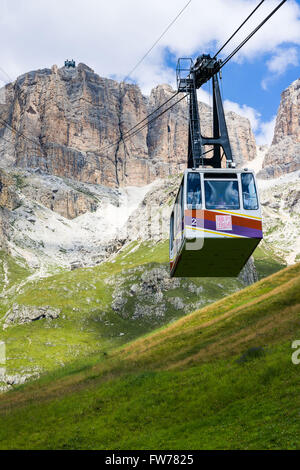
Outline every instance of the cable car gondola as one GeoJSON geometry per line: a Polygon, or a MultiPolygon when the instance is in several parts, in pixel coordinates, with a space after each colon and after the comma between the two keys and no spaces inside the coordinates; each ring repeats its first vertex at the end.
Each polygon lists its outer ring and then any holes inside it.
{"type": "Polygon", "coordinates": [[[245,169],[202,169],[185,169],[171,216],[170,229],[170,264],[171,276],[182,277],[219,277],[237,276],[262,238],[262,225],[261,212],[254,173],[245,169]]]}
{"type": "Polygon", "coordinates": [[[237,276],[263,237],[261,211],[254,172],[246,169],[235,169],[231,150],[217,75],[221,67],[221,61],[202,54],[193,65],[192,59],[179,59],[177,69],[178,92],[185,91],[188,99],[189,121],[188,168],[185,170],[170,218],[170,275],[178,277],[230,277],[237,276]],[[196,90],[210,79],[213,83],[213,137],[202,137],[196,90]],[[181,68],[181,62],[189,60],[189,69],[181,68]],[[226,159],[226,168],[222,168],[222,156],[226,159]],[[188,75],[182,78],[182,70],[188,71],[188,75]],[[213,155],[210,159],[205,155],[213,151],[213,155]],[[205,145],[210,147],[206,153],[203,149],[205,145]]]}

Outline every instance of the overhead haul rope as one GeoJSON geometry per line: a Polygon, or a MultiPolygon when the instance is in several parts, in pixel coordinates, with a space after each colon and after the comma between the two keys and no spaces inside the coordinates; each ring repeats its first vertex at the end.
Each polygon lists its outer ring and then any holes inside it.
{"type": "MultiPolygon", "coordinates": [[[[167,32],[177,20],[193,0],[189,0],[167,27],[153,44],[133,68],[125,77],[122,82],[124,82],[128,79],[150,53],[167,32]]],[[[125,133],[121,133],[121,139],[125,149],[125,141],[127,140],[126,136],[134,129],[160,109],[166,104],[175,96],[178,94],[178,90],[172,97],[167,100],[141,121],[134,126],[125,133]]],[[[108,148],[108,150],[111,146],[120,145],[120,137],[112,144],[108,144],[104,149],[108,148]]],[[[99,151],[103,151],[103,147],[97,150],[99,151]]]]}
{"type": "MultiPolygon", "coordinates": [[[[166,104],[172,100],[179,92],[177,92],[179,91],[175,92],[173,96],[172,96],[152,112],[149,114],[135,125],[123,134],[123,138],[124,138],[136,128],[154,114],[166,104]]],[[[99,150],[103,151],[119,143],[119,138],[118,140],[99,149],[99,150]]]]}
{"type": "Polygon", "coordinates": [[[159,37],[150,48],[139,61],[133,68],[126,76],[123,80],[124,83],[126,79],[130,77],[130,76],[138,67],[142,62],[149,54],[162,38],[176,21],[181,15],[191,2],[193,0],[189,0],[187,3],[181,10],[173,20],[167,27],[159,37]]]}
{"type": "MultiPolygon", "coordinates": [[[[0,71],[5,75],[6,75],[10,82],[12,82],[13,81],[6,71],[0,67],[0,71]]],[[[6,83],[10,83],[8,82],[6,81],[6,83]]]]}
{"type": "Polygon", "coordinates": [[[220,70],[243,46],[243,45],[247,43],[250,38],[270,19],[274,14],[287,0],[282,0],[280,4],[273,10],[271,12],[252,32],[241,42],[239,46],[237,46],[231,54],[224,60],[220,66],[220,70]]]}
{"type": "MultiPolygon", "coordinates": [[[[188,96],[186,95],[184,95],[178,100],[170,106],[164,110],[158,115],[153,118],[149,121],[148,121],[141,127],[135,130],[135,131],[128,135],[124,137],[123,141],[125,141],[134,136],[143,130],[149,125],[168,111],[174,106],[188,96]]],[[[104,149],[108,150],[116,144],[114,143],[115,144],[110,144],[110,145],[104,148],[104,149]]],[[[99,149],[102,151],[103,151],[103,149],[99,149]]]]}
{"type": "Polygon", "coordinates": [[[19,131],[7,122],[7,121],[2,118],[0,118],[0,122],[2,122],[7,129],[13,132],[19,136],[17,137],[22,137],[29,142],[35,144],[33,145],[37,145],[37,142],[34,141],[25,135],[21,132],[19,131]]]}
{"type": "MultiPolygon", "coordinates": [[[[131,131],[136,128],[149,117],[162,107],[178,94],[178,91],[175,94],[151,113],[125,133],[124,141],[131,137],[132,137],[142,130],[149,124],[169,110],[179,102],[187,96],[186,94],[179,100],[165,110],[157,116],[148,122],[140,128],[130,134],[131,131]]],[[[219,71],[241,48],[273,15],[287,0],[283,0],[246,38],[240,44],[222,63],[219,67],[219,71]]],[[[260,3],[233,34],[222,47],[217,53],[214,57],[219,53],[245,23],[252,15],[258,8],[262,3],[261,1],[260,3]]],[[[3,123],[6,122],[6,127],[10,126],[10,130],[12,130],[27,140],[37,145],[36,143],[18,131],[14,129],[4,120],[0,119],[3,123]]],[[[98,150],[106,150],[112,147],[118,143],[119,139],[116,143],[110,144],[110,145],[98,150]]],[[[188,6],[189,2],[186,6],[180,13],[188,6]]],[[[177,19],[178,15],[173,22],[177,19]]],[[[151,51],[149,49],[148,53],[151,51]]]]}
{"type": "Polygon", "coordinates": [[[188,96],[186,95],[184,95],[178,100],[170,106],[164,110],[157,116],[156,116],[152,119],[143,125],[142,128],[137,129],[134,133],[126,137],[129,138],[135,135],[145,128],[146,127],[164,114],[181,101],[188,96]]]}
{"type": "Polygon", "coordinates": [[[238,32],[250,18],[255,12],[264,2],[266,0],[262,0],[248,16],[243,22],[230,37],[221,48],[217,51],[212,59],[212,60],[216,59],[217,55],[222,51],[231,40],[238,32]]]}
{"type": "MultiPolygon", "coordinates": [[[[22,137],[25,141],[29,142],[34,145],[34,146],[35,151],[38,147],[38,143],[34,141],[21,132],[19,131],[14,127],[10,125],[7,121],[2,118],[0,118],[0,123],[4,124],[5,127],[12,132],[14,132],[18,137],[22,137]]],[[[12,139],[8,137],[8,140],[6,137],[2,136],[0,137],[5,140],[8,143],[13,143],[12,139]]]]}
{"type": "MultiPolygon", "coordinates": [[[[236,47],[232,53],[225,59],[219,67],[219,70],[228,62],[255,33],[270,19],[273,15],[287,0],[283,0],[250,34],[244,39],[240,45],[236,47]]],[[[217,56],[242,27],[262,4],[265,0],[262,0],[248,16],[240,26],[231,36],[215,55],[214,58],[217,56]]],[[[140,128],[132,134],[128,134],[129,130],[127,133],[126,139],[132,137],[145,128],[149,124],[169,110],[181,100],[181,98],[171,106],[157,116],[148,123],[140,128]]],[[[138,127],[143,121],[147,119],[146,117],[133,128],[138,127]]],[[[112,144],[105,148],[106,150],[116,144],[112,144]]],[[[158,111],[156,110],[151,113],[151,115],[158,111]]],[[[159,109],[166,103],[164,103],[157,109],[159,109]]],[[[186,94],[183,98],[187,96],[186,94]]]]}

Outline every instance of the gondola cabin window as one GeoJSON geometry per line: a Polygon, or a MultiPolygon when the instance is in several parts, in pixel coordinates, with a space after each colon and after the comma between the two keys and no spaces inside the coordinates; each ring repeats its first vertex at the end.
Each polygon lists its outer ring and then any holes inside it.
{"type": "Polygon", "coordinates": [[[242,173],[241,176],[242,187],[243,201],[243,205],[245,210],[257,210],[258,208],[258,199],[255,185],[254,178],[252,173],[242,173]]]}
{"type": "Polygon", "coordinates": [[[213,210],[218,210],[216,209],[225,210],[237,210],[240,208],[239,195],[238,181],[211,180],[205,180],[204,184],[205,186],[205,197],[206,209],[213,210]]]}
{"type": "Polygon", "coordinates": [[[187,200],[188,208],[191,209],[201,209],[202,199],[201,195],[201,191],[200,174],[198,173],[194,173],[190,172],[187,176],[187,200]]]}
{"type": "Polygon", "coordinates": [[[186,169],[175,200],[170,222],[170,271],[171,277],[230,277],[237,276],[263,237],[260,206],[256,188],[255,175],[247,169],[223,169],[198,168],[200,169],[186,169]]]}
{"type": "Polygon", "coordinates": [[[174,237],[174,212],[172,212],[170,224],[170,249],[171,253],[173,251],[174,237]]]}
{"type": "Polygon", "coordinates": [[[175,230],[175,237],[177,244],[178,242],[179,245],[183,235],[182,233],[183,227],[182,228],[183,210],[183,186],[181,185],[178,195],[177,195],[174,214],[175,230]]]}

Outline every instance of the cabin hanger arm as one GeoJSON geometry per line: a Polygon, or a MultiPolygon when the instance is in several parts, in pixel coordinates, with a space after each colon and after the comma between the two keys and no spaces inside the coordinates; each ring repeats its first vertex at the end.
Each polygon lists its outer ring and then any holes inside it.
{"type": "Polygon", "coordinates": [[[222,147],[226,162],[226,167],[234,167],[231,148],[228,133],[218,79],[218,74],[221,67],[222,61],[211,57],[207,54],[200,55],[194,64],[192,59],[182,58],[178,60],[177,69],[177,77],[178,91],[187,93],[188,97],[189,121],[188,160],[188,168],[197,168],[201,166],[211,166],[214,168],[221,168],[221,163],[222,159],[221,152],[222,147]],[[213,88],[213,137],[204,137],[201,132],[201,127],[199,110],[196,90],[212,78],[213,88]],[[211,158],[203,157],[206,153],[205,148],[208,145],[213,147],[213,155],[211,158]],[[184,64],[188,60],[189,67],[185,69],[184,64]],[[188,72],[188,74],[182,73],[183,72],[188,72]]]}

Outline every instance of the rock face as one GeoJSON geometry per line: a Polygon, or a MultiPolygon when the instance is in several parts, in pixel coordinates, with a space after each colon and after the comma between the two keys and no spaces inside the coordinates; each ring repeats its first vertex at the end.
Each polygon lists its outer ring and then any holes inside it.
{"type": "Polygon", "coordinates": [[[261,185],[267,186],[260,191],[263,214],[263,220],[264,242],[268,244],[276,255],[284,259],[290,265],[300,260],[300,239],[299,235],[300,231],[300,172],[288,175],[278,180],[261,181],[261,185]]]}
{"type": "Polygon", "coordinates": [[[287,89],[282,92],[281,97],[281,101],[276,122],[273,141],[272,140],[272,145],[279,143],[284,137],[288,136],[292,136],[296,142],[300,143],[300,123],[299,119],[300,109],[300,78],[292,83],[287,89]]]}
{"type": "Polygon", "coordinates": [[[284,174],[300,169],[300,77],[290,85],[281,95],[281,100],[277,116],[272,144],[264,160],[262,170],[259,175],[266,178],[278,177],[284,174]]]}
{"type": "Polygon", "coordinates": [[[237,166],[241,166],[248,161],[254,160],[256,156],[256,143],[255,138],[250,125],[248,119],[240,116],[233,112],[228,112],[226,115],[227,126],[231,144],[233,159],[237,166]]]}
{"type": "Polygon", "coordinates": [[[55,309],[51,307],[47,306],[43,307],[36,307],[24,305],[14,304],[8,312],[5,317],[4,329],[10,326],[17,324],[22,324],[38,320],[45,318],[50,319],[55,319],[59,317],[60,311],[59,309],[55,309]]]}
{"type": "MultiPolygon", "coordinates": [[[[74,69],[52,67],[23,74],[13,83],[5,86],[5,98],[0,105],[0,118],[19,132],[13,132],[2,124],[0,128],[0,166],[5,168],[14,167],[39,170],[43,173],[70,178],[81,182],[101,184],[111,187],[133,185],[142,186],[151,182],[157,178],[179,173],[186,164],[187,152],[187,103],[183,100],[157,120],[153,122],[145,117],[175,93],[168,85],[161,85],[153,89],[149,98],[144,97],[137,85],[120,83],[100,77],[84,64],[80,64],[74,69]],[[125,138],[128,131],[145,118],[145,128],[129,139],[125,138]]],[[[248,120],[230,112],[227,116],[228,127],[232,142],[233,152],[237,163],[255,158],[255,141],[248,120]]],[[[200,104],[203,135],[210,133],[211,109],[206,105],[200,104]]],[[[81,210],[88,210],[89,205],[80,201],[81,210]]],[[[75,207],[71,212],[76,213],[75,207]]]]}
{"type": "Polygon", "coordinates": [[[8,374],[1,374],[1,368],[0,370],[0,393],[6,392],[7,391],[13,388],[13,386],[24,384],[27,380],[31,379],[35,379],[39,378],[40,374],[37,371],[25,374],[24,373],[20,374],[6,375],[8,374]]]}
{"type": "Polygon", "coordinates": [[[0,169],[0,208],[9,210],[13,210],[18,206],[20,202],[15,190],[18,183],[17,178],[15,178],[0,169]]]}
{"type": "MultiPolygon", "coordinates": [[[[162,319],[166,319],[171,312],[172,317],[178,313],[185,314],[202,307],[211,301],[210,295],[214,289],[218,292],[217,298],[226,290],[228,295],[228,284],[215,283],[216,281],[200,278],[170,278],[168,265],[163,264],[152,264],[128,269],[123,271],[121,275],[106,280],[107,284],[114,287],[114,291],[112,295],[113,301],[111,305],[112,309],[120,316],[125,319],[137,320],[138,321],[142,319],[159,324],[162,319]]],[[[249,260],[240,276],[239,281],[244,284],[248,285],[254,282],[258,279],[255,267],[252,259],[249,260]]]]}
{"type": "Polygon", "coordinates": [[[258,281],[258,274],[255,266],[253,257],[251,256],[244,267],[243,268],[238,277],[245,285],[250,285],[258,281]]]}
{"type": "Polygon", "coordinates": [[[25,178],[23,175],[23,181],[22,194],[27,198],[33,200],[68,219],[73,219],[87,212],[94,212],[101,199],[91,192],[79,182],[73,182],[73,180],[67,180],[61,181],[58,177],[32,174],[34,175],[27,174],[25,178]]]}
{"type": "Polygon", "coordinates": [[[7,250],[7,234],[9,230],[8,215],[20,205],[20,200],[16,192],[17,184],[17,179],[0,169],[0,249],[7,250]]]}

